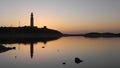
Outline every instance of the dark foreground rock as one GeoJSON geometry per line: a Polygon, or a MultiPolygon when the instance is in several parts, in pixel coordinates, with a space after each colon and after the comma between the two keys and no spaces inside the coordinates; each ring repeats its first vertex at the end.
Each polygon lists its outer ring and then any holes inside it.
{"type": "Polygon", "coordinates": [[[76,57],[75,59],[75,63],[78,64],[82,62],[83,62],[80,58],[76,57]]]}

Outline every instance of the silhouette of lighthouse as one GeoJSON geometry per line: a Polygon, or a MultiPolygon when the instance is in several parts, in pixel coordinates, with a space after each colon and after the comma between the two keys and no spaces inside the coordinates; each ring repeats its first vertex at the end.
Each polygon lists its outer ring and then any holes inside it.
{"type": "Polygon", "coordinates": [[[34,27],[34,21],[33,12],[31,12],[30,22],[30,26],[33,27],[34,27]]]}

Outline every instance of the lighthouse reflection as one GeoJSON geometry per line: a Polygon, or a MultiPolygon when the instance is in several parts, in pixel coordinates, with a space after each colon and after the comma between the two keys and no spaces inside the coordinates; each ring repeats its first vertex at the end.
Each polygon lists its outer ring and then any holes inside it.
{"type": "MultiPolygon", "coordinates": [[[[37,42],[41,42],[45,44],[46,44],[50,41],[53,41],[59,39],[61,37],[51,37],[53,38],[49,37],[51,38],[36,38],[38,39],[34,38],[36,39],[32,38],[28,38],[24,39],[26,38],[22,39],[18,38],[20,39],[0,39],[0,45],[1,43],[0,48],[0,53],[4,53],[11,50],[15,49],[15,47],[11,47],[10,49],[10,47],[8,48],[6,47],[5,49],[5,45],[8,44],[29,44],[30,46],[30,54],[31,60],[33,58],[34,54],[34,44],[39,43],[37,42]],[[4,44],[4,48],[3,46],[4,44]]],[[[45,47],[44,46],[44,48],[45,48],[45,47]]]]}
{"type": "Polygon", "coordinates": [[[33,44],[34,46],[34,43],[30,43],[30,54],[31,58],[33,58],[34,48],[33,44]]]}

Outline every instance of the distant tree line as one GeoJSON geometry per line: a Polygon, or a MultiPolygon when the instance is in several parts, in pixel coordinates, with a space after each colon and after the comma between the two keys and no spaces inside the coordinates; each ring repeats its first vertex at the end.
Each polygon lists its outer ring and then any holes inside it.
{"type": "Polygon", "coordinates": [[[87,33],[82,36],[89,37],[120,37],[120,33],[115,33],[117,34],[108,32],[104,33],[100,33],[96,32],[90,32],[92,33],[87,33]]]}

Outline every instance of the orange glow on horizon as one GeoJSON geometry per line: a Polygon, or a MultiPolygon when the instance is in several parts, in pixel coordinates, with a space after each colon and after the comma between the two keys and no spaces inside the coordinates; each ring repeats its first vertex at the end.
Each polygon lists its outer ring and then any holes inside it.
{"type": "MultiPolygon", "coordinates": [[[[34,14],[34,25],[40,28],[44,26],[47,26],[48,28],[58,30],[62,32],[63,33],[80,33],[95,32],[115,32],[113,31],[118,32],[120,28],[119,26],[120,24],[119,22],[118,24],[119,20],[112,20],[113,19],[109,20],[104,19],[106,20],[96,19],[89,18],[87,19],[88,18],[84,19],[79,19],[79,20],[73,17],[73,19],[72,20],[66,19],[65,20],[60,18],[57,18],[53,16],[49,16],[42,14],[44,15],[34,14]],[[115,21],[113,22],[115,22],[115,24],[111,22],[115,21]]],[[[19,26],[19,22],[20,22],[20,26],[29,26],[30,24],[30,14],[28,15],[21,15],[20,17],[16,18],[15,19],[16,15],[12,17],[7,16],[9,17],[9,20],[5,20],[3,19],[4,20],[0,22],[5,22],[0,26],[6,26],[4,25],[11,26],[19,26]],[[11,23],[12,22],[14,23],[11,23]]]]}

